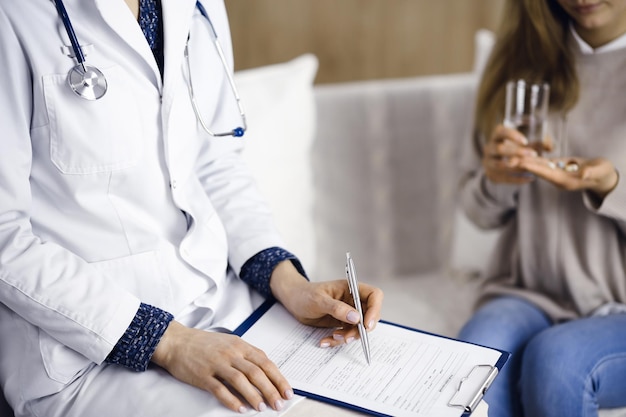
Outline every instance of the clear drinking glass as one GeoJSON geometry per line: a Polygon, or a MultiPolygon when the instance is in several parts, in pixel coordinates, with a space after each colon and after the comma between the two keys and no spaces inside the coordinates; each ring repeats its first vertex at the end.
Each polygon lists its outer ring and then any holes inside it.
{"type": "Polygon", "coordinates": [[[531,83],[525,80],[519,79],[520,80],[509,81],[506,86],[506,98],[504,124],[506,127],[513,128],[521,132],[528,140],[530,146],[537,151],[540,156],[543,153],[550,153],[554,148],[553,138],[548,133],[548,109],[550,89],[548,83],[531,83]]]}

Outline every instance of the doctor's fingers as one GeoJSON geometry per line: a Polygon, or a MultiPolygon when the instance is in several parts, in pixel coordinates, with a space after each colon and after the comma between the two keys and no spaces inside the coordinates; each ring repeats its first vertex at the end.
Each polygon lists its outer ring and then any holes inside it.
{"type": "Polygon", "coordinates": [[[331,336],[326,337],[320,340],[320,347],[332,347],[339,346],[343,344],[351,343],[359,338],[359,334],[357,326],[346,326],[344,327],[335,329],[331,336]]]}
{"type": "Polygon", "coordinates": [[[373,330],[380,319],[384,297],[384,292],[379,288],[366,284],[360,284],[359,290],[361,302],[364,314],[364,324],[367,330],[369,331],[373,330]]]}
{"type": "MultiPolygon", "coordinates": [[[[365,327],[369,330],[373,329],[380,318],[384,295],[381,289],[365,283],[359,283],[359,296],[364,317],[363,318],[365,327]]],[[[341,326],[357,324],[360,320],[358,313],[353,303],[352,296],[348,290],[342,300],[331,298],[326,299],[324,305],[325,312],[337,320],[338,320],[341,326]]]]}
{"type": "Polygon", "coordinates": [[[231,334],[204,331],[186,327],[176,321],[172,321],[160,341],[152,358],[153,362],[162,367],[181,381],[210,392],[223,404],[234,411],[241,411],[248,407],[225,386],[230,386],[237,391],[257,410],[267,407],[265,404],[275,407],[283,395],[286,400],[292,391],[287,381],[280,373],[278,369],[261,350],[251,345],[239,337],[231,334]]]}
{"type": "MultiPolygon", "coordinates": [[[[367,284],[359,283],[359,295],[364,316],[363,323],[368,332],[373,330],[380,319],[384,295],[383,291],[379,288],[367,284]]],[[[337,346],[345,343],[349,343],[360,338],[357,326],[344,324],[343,327],[336,329],[331,336],[324,338],[320,341],[320,346],[324,347],[333,346],[337,346]]],[[[349,306],[346,306],[349,312],[346,318],[340,321],[351,323],[356,323],[360,321],[357,312],[349,306]]],[[[341,308],[336,314],[337,318],[343,317],[343,312],[341,308]]]]}
{"type": "Polygon", "coordinates": [[[243,396],[249,404],[259,411],[263,411],[266,405],[278,411],[282,409],[284,405],[284,400],[292,397],[293,395],[291,388],[278,369],[267,357],[254,361],[242,359],[237,362],[233,363],[233,367],[225,371],[223,379],[235,390],[243,396]]]}
{"type": "Polygon", "coordinates": [[[238,393],[256,410],[262,411],[269,407],[279,410],[283,408],[285,399],[290,399],[293,395],[293,391],[274,363],[260,350],[246,356],[237,356],[231,359],[226,357],[216,369],[207,382],[207,389],[220,401],[229,408],[236,411],[243,411],[244,404],[226,387],[228,386],[238,393]]]}

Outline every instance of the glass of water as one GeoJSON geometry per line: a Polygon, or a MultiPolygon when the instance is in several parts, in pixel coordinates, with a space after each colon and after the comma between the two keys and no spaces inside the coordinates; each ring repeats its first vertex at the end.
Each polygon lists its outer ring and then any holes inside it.
{"type": "Polygon", "coordinates": [[[548,115],[550,87],[547,83],[532,83],[522,79],[509,81],[506,86],[506,98],[504,124],[506,127],[513,128],[524,134],[528,141],[530,146],[540,155],[544,153],[550,153],[554,148],[553,138],[548,134],[548,115]]]}

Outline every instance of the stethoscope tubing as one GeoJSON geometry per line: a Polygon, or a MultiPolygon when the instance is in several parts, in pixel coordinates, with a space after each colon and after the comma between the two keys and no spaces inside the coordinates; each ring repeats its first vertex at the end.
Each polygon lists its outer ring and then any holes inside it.
{"type": "Polygon", "coordinates": [[[214,38],[213,41],[221,61],[225,68],[226,75],[232,91],[235,97],[239,110],[240,116],[243,118],[244,126],[246,117],[242,107],[240,103],[240,98],[233,78],[230,73],[226,67],[226,58],[220,43],[218,39],[218,36],[214,26],[206,10],[199,0],[197,0],[196,5],[198,9],[201,14],[208,22],[212,33],[214,38]]]}
{"type": "Polygon", "coordinates": [[[74,29],[66,9],[62,0],[53,0],[54,2],[60,17],[65,27],[68,36],[72,45],[73,51],[78,62],[80,64],[84,67],[85,57],[82,49],[79,43],[74,29]]]}
{"type": "Polygon", "coordinates": [[[201,14],[208,21],[215,40],[218,38],[217,33],[208,14],[206,10],[199,0],[196,1],[196,6],[201,14]]]}

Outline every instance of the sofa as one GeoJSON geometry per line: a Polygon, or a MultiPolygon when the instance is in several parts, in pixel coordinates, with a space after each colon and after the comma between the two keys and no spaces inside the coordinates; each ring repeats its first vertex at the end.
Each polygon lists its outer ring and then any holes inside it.
{"type": "MultiPolygon", "coordinates": [[[[459,159],[468,141],[474,96],[480,71],[493,41],[491,33],[481,31],[476,35],[475,69],[466,73],[321,85],[313,85],[318,63],[314,55],[307,54],[284,63],[237,72],[236,80],[249,124],[244,155],[261,189],[274,209],[276,222],[284,237],[286,247],[299,255],[311,280],[344,279],[345,252],[350,251],[355,262],[360,281],[380,286],[385,292],[383,319],[453,337],[471,313],[482,267],[498,232],[482,232],[473,227],[462,215],[456,204],[456,187],[459,159]]],[[[626,410],[602,410],[600,417],[626,417],[626,410]]],[[[13,416],[0,396],[0,417],[13,416]]]]}

